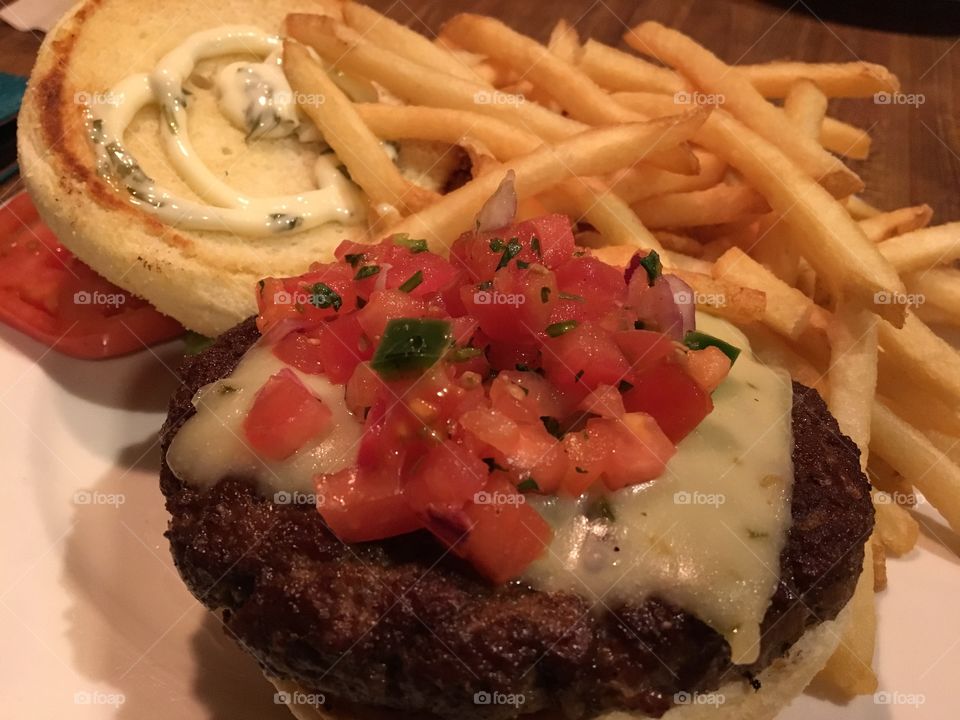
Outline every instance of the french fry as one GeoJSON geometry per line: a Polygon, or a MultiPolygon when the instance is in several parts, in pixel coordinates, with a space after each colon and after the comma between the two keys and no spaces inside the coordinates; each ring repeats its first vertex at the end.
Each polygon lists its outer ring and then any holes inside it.
{"type": "Polygon", "coordinates": [[[480,142],[499,160],[507,160],[533,151],[544,143],[538,136],[497,118],[465,110],[416,106],[396,106],[372,103],[357,103],[355,108],[359,116],[375,135],[384,140],[415,139],[458,144],[466,137],[480,142]]]}
{"type": "Polygon", "coordinates": [[[756,240],[750,253],[755,259],[779,278],[789,285],[796,285],[799,276],[800,258],[796,242],[789,237],[789,227],[774,213],[770,213],[759,220],[756,240]]]}
{"type": "Polygon", "coordinates": [[[960,408],[960,353],[926,326],[919,318],[910,312],[902,328],[897,329],[884,320],[879,325],[880,346],[883,350],[882,368],[896,377],[908,377],[919,387],[924,388],[956,411],[960,408]]]}
{"type": "Polygon", "coordinates": [[[555,113],[534,103],[526,103],[522,97],[508,95],[479,82],[465,80],[417,63],[367,41],[356,32],[331,18],[319,16],[294,14],[287,16],[286,25],[289,36],[314,48],[318,54],[346,73],[375,80],[389,91],[413,104],[473,111],[515,123],[546,140],[558,140],[575,134],[585,129],[583,124],[555,113]]]}
{"type": "Polygon", "coordinates": [[[808,175],[817,181],[835,197],[843,197],[861,191],[863,184],[856,174],[822,148],[816,140],[797,133],[782,111],[765,100],[736,68],[726,65],[712,53],[681,33],[654,22],[645,22],[623,35],[626,42],[639,51],[653,56],[675,67],[705,93],[715,95],[726,111],[737,118],[759,135],[775,145],[808,175]]]}
{"type": "Polygon", "coordinates": [[[814,139],[819,139],[827,109],[827,98],[817,85],[810,80],[802,77],[791,86],[785,98],[783,108],[786,115],[804,135],[814,139]]]}
{"type": "Polygon", "coordinates": [[[741,185],[728,185],[720,184],[708,189],[684,193],[676,193],[661,195],[634,204],[633,208],[644,225],[651,228],[673,228],[709,225],[738,221],[747,216],[758,215],[769,211],[769,207],[763,197],[748,187],[741,185]]]}
{"type": "Polygon", "coordinates": [[[871,217],[859,220],[859,224],[865,235],[873,242],[878,243],[892,237],[926,227],[932,219],[933,211],[927,204],[902,208],[897,210],[877,214],[871,217]]]}
{"type": "Polygon", "coordinates": [[[960,531],[960,467],[947,457],[919,430],[895,414],[886,404],[878,400],[874,405],[872,416],[872,428],[871,449],[913,484],[943,517],[954,531],[960,531]]]}
{"type": "Polygon", "coordinates": [[[567,214],[577,220],[583,219],[592,225],[601,235],[605,242],[614,245],[624,245],[662,252],[663,248],[659,242],[639,220],[630,207],[616,196],[607,192],[605,186],[590,178],[573,178],[558,186],[554,192],[562,197],[568,205],[567,214]]]}
{"type": "Polygon", "coordinates": [[[551,32],[547,45],[550,52],[569,64],[575,65],[580,51],[580,42],[576,29],[561,17],[556,23],[551,32]]]}
{"type": "Polygon", "coordinates": [[[445,51],[419,33],[360,3],[354,2],[345,2],[342,6],[343,18],[347,25],[360,34],[368,41],[383,47],[389,47],[394,52],[409,60],[463,79],[475,82],[484,82],[472,66],[457,56],[445,51]]]}
{"type": "Polygon", "coordinates": [[[696,258],[701,256],[703,252],[703,246],[697,241],[691,237],[663,230],[653,232],[654,236],[665,249],[696,258]]]}
{"type": "Polygon", "coordinates": [[[869,156],[872,143],[870,135],[867,131],[831,117],[824,117],[819,136],[819,141],[824,148],[830,151],[849,158],[859,160],[866,160],[869,156]]]}
{"type": "Polygon", "coordinates": [[[874,492],[875,524],[875,534],[885,549],[895,556],[899,556],[907,553],[915,546],[919,535],[919,527],[917,521],[897,501],[896,497],[883,492],[874,492]]]}
{"type": "Polygon", "coordinates": [[[869,459],[867,474],[873,487],[890,495],[897,498],[900,504],[905,507],[914,507],[916,503],[916,498],[913,491],[913,486],[899,473],[873,452],[869,459]]]}
{"type": "Polygon", "coordinates": [[[793,379],[809,387],[816,389],[824,399],[829,399],[830,389],[826,379],[826,373],[819,370],[792,345],[780,336],[762,325],[755,325],[745,329],[755,353],[761,361],[768,365],[785,369],[793,379]]]}
{"type": "Polygon", "coordinates": [[[861,220],[879,215],[882,211],[866,202],[858,196],[853,195],[843,200],[843,204],[854,219],[861,220]]]}
{"type": "Polygon", "coordinates": [[[933,430],[960,436],[960,414],[956,411],[955,406],[944,401],[940,396],[923,387],[903,382],[903,374],[892,360],[885,355],[880,358],[879,368],[878,391],[884,396],[887,403],[895,412],[906,420],[924,431],[933,430]]]}
{"type": "Polygon", "coordinates": [[[616,194],[627,203],[633,203],[656,196],[671,193],[690,192],[709,188],[717,184],[722,180],[727,169],[727,164],[714,154],[695,150],[700,170],[695,174],[677,174],[647,165],[624,169],[610,177],[610,190],[616,194]]]}
{"type": "MultiPolygon", "coordinates": [[[[679,275],[681,271],[685,271],[709,277],[711,265],[703,261],[666,250],[661,253],[661,259],[664,266],[668,271],[679,275]]],[[[629,245],[603,245],[593,249],[594,256],[609,264],[625,268],[637,250],[636,246],[629,245]]],[[[749,306],[754,305],[757,300],[763,302],[762,294],[751,291],[744,304],[746,308],[745,312],[749,312],[749,306]]],[[[760,310],[762,313],[762,304],[760,310]]]]}
{"type": "Polygon", "coordinates": [[[731,248],[715,262],[713,270],[714,277],[724,279],[737,284],[764,292],[767,298],[764,321],[767,326],[788,338],[794,339],[799,338],[808,326],[813,309],[813,302],[797,290],[789,286],[738,248],[731,248]]]}
{"type": "Polygon", "coordinates": [[[843,304],[836,310],[828,327],[827,334],[831,349],[831,360],[829,366],[829,382],[832,390],[829,405],[829,409],[837,421],[842,432],[851,438],[860,450],[860,464],[862,469],[866,469],[868,461],[872,406],[877,383],[878,345],[877,317],[871,312],[843,304]]]}
{"type": "Polygon", "coordinates": [[[296,95],[300,97],[324,97],[324,103],[307,103],[299,105],[323,133],[324,138],[347,168],[355,182],[366,192],[374,205],[384,204],[402,207],[408,212],[415,212],[430,205],[439,198],[437,194],[413,184],[404,177],[385,153],[376,137],[359,118],[350,100],[329,77],[322,66],[315,61],[304,46],[288,39],[283,45],[284,71],[296,95]]]}
{"type": "Polygon", "coordinates": [[[573,118],[592,125],[631,122],[645,119],[615,102],[583,72],[533,39],[516,32],[495,18],[461,12],[444,25],[443,35],[450,38],[460,46],[475,52],[483,51],[490,57],[513,68],[537,87],[551,95],[573,118]]]}
{"type": "Polygon", "coordinates": [[[588,39],[581,48],[578,67],[599,85],[611,91],[642,91],[671,94],[690,90],[683,80],[671,70],[661,67],[592,39],[588,39]]]}
{"type": "MultiPolygon", "coordinates": [[[[515,187],[520,198],[536,195],[570,177],[606,174],[637,161],[655,148],[672,146],[689,138],[705,120],[705,112],[701,111],[668,119],[590,130],[556,145],[540,148],[531,153],[504,164],[504,171],[512,169],[516,174],[515,187]]],[[[460,233],[468,228],[482,205],[497,188],[502,176],[497,172],[479,178],[444,197],[430,207],[407,218],[394,228],[394,232],[406,232],[415,237],[425,237],[431,246],[439,250],[449,245],[460,233]]]]}
{"type": "Polygon", "coordinates": [[[878,245],[880,252],[897,271],[905,273],[928,269],[938,265],[945,265],[960,259],[960,222],[953,222],[942,225],[924,228],[903,234],[884,241],[878,245]]]}
{"type": "MultiPolygon", "coordinates": [[[[806,258],[820,277],[827,278],[833,287],[842,288],[849,300],[864,306],[872,306],[883,293],[892,296],[903,293],[905,287],[896,272],[879,252],[880,247],[870,242],[844,208],[801,171],[775,147],[723,111],[713,111],[693,140],[721,157],[738,170],[784,220],[800,254],[806,258]]],[[[901,325],[906,314],[903,304],[876,305],[876,312],[897,325],[901,325]]]]}
{"type": "Polygon", "coordinates": [[[874,578],[873,587],[874,593],[880,592],[886,589],[888,582],[886,567],[886,549],[883,543],[875,533],[870,539],[874,578]]]}
{"type": "Polygon", "coordinates": [[[851,617],[841,636],[838,648],[817,676],[817,680],[847,696],[868,695],[876,691],[878,682],[872,666],[876,640],[876,611],[874,593],[874,569],[871,542],[868,538],[865,544],[863,569],[853,595],[848,604],[851,617]]]}
{"type": "Polygon", "coordinates": [[[911,294],[919,305],[918,310],[924,310],[932,308],[939,312],[940,322],[946,321],[953,325],[960,325],[960,270],[952,268],[935,268],[928,270],[907,275],[904,279],[909,297],[911,294]]]}
{"type": "Polygon", "coordinates": [[[711,275],[674,267],[669,270],[693,288],[698,309],[727,320],[741,326],[748,325],[762,321],[766,307],[767,299],[763,292],[710,276],[711,275]]]}
{"type": "Polygon", "coordinates": [[[765,64],[736,66],[738,71],[766,98],[785,98],[797,77],[806,78],[814,82],[827,97],[869,98],[878,93],[894,93],[900,90],[899,80],[883,66],[867,62],[833,63],[773,62],[765,64]]]}
{"type": "Polygon", "coordinates": [[[938,449],[955,464],[960,465],[960,437],[936,431],[926,431],[925,434],[934,446],[938,449]]]}

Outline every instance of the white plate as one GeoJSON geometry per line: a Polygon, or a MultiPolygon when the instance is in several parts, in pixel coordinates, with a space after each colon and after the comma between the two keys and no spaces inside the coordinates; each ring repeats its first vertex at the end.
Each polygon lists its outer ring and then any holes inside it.
{"type": "MultiPolygon", "coordinates": [[[[172,565],[165,537],[166,515],[157,479],[159,452],[156,440],[168,397],[176,384],[177,342],[123,359],[91,363],[65,358],[4,327],[0,328],[0,553],[0,647],[2,651],[2,718],[238,719],[291,717],[273,701],[275,691],[262,677],[254,661],[234,646],[218,624],[185,589],[172,565]]],[[[784,720],[853,720],[870,718],[941,719],[957,717],[957,678],[960,667],[960,561],[936,537],[960,551],[960,541],[925,507],[921,545],[907,557],[889,562],[889,589],[879,597],[881,621],[878,657],[882,696],[861,698],[844,707],[805,695],[781,715],[784,720]]]]}

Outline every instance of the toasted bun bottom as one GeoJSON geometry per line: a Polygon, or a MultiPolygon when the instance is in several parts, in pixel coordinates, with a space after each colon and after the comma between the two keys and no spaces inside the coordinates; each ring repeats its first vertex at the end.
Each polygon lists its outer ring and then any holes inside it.
{"type": "MultiPolygon", "coordinates": [[[[848,605],[835,620],[823,623],[809,630],[781,657],[759,675],[761,690],[755,691],[745,680],[726,683],[713,693],[690,697],[689,702],[673,706],[661,720],[771,720],[807,687],[835,650],[851,612],[848,605]]],[[[292,682],[267,676],[277,689],[279,699],[289,698],[288,707],[296,720],[411,720],[418,715],[412,713],[337,702],[336,708],[306,702],[311,692],[292,682]]],[[[613,711],[597,716],[592,720],[634,720],[648,716],[621,711],[613,711]]],[[[533,716],[540,720],[562,720],[562,714],[541,712],[533,716]]]]}

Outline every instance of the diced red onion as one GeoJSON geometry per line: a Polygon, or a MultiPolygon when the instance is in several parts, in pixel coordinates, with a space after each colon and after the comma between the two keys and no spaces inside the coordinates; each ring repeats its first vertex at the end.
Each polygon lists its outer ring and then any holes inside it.
{"type": "Polygon", "coordinates": [[[682,321],[681,327],[682,329],[681,340],[685,337],[688,332],[695,330],[696,326],[694,292],[690,285],[689,285],[678,276],[670,274],[665,274],[661,277],[669,284],[674,300],[680,312],[682,321]]]}
{"type": "Polygon", "coordinates": [[[636,310],[640,319],[674,340],[682,341],[687,332],[695,328],[695,318],[692,288],[675,275],[663,275],[656,279],[653,285],[643,289],[636,299],[636,310]]]}
{"type": "Polygon", "coordinates": [[[629,284],[636,271],[641,268],[641,261],[648,253],[636,252],[631,258],[624,272],[625,283],[629,284]]]}
{"type": "Polygon", "coordinates": [[[476,219],[478,231],[482,232],[495,230],[505,227],[513,222],[516,215],[518,202],[517,196],[514,186],[515,174],[513,170],[509,170],[497,189],[480,210],[476,219]]]}

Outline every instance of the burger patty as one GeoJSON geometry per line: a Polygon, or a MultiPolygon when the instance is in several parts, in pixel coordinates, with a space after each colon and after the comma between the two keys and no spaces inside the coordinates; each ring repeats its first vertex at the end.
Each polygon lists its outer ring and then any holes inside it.
{"type": "MultiPolygon", "coordinates": [[[[733,665],[728,644],[717,632],[684,611],[658,598],[598,611],[584,598],[573,594],[539,592],[518,582],[493,588],[424,532],[372,543],[346,545],[334,538],[313,506],[276,504],[259,492],[251,478],[229,476],[204,493],[181,482],[163,462],[161,484],[171,518],[167,534],[177,568],[193,594],[211,609],[221,611],[227,630],[258,660],[266,673],[349,702],[427,712],[450,718],[496,718],[560,707],[572,718],[611,709],[628,709],[659,717],[670,707],[677,692],[710,691],[733,679],[750,678],[787,650],[809,626],[834,618],[851,597],[863,563],[863,544],[873,526],[873,514],[868,481],[860,469],[858,447],[843,435],[817,392],[795,383],[792,415],[794,481],[791,527],[780,558],[780,580],[764,620],[760,658],[751,666],[733,665]],[[521,695],[523,705],[485,704],[474,694],[486,692],[521,695]]],[[[226,333],[202,354],[185,359],[181,369],[182,386],[172,399],[162,434],[163,455],[181,424],[193,414],[192,398],[200,387],[228,375],[259,335],[251,318],[226,333]]]]}

